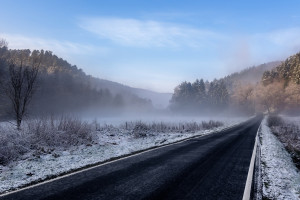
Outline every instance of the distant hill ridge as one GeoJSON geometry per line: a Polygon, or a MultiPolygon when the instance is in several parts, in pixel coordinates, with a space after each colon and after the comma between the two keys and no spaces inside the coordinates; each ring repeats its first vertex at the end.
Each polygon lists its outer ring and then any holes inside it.
{"type": "Polygon", "coordinates": [[[161,93],[145,89],[137,88],[132,87],[115,82],[103,79],[91,77],[91,83],[96,87],[100,89],[101,88],[106,88],[110,90],[114,93],[120,93],[125,95],[129,93],[137,96],[141,98],[149,99],[151,100],[154,107],[159,108],[166,108],[168,105],[172,95],[172,93],[161,93]]]}
{"type": "MultiPolygon", "coordinates": [[[[159,105],[160,101],[164,101],[164,105],[161,107],[167,106],[170,94],[163,94],[147,90],[131,87],[114,82],[93,77],[85,74],[82,69],[79,69],[76,65],[72,65],[65,60],[51,53],[51,51],[37,50],[32,51],[28,49],[18,50],[9,49],[6,47],[0,47],[0,78],[5,81],[8,81],[9,76],[8,71],[10,60],[16,60],[20,59],[20,56],[29,59],[36,55],[41,55],[42,59],[41,58],[40,72],[37,91],[33,99],[31,112],[36,113],[42,112],[46,113],[50,113],[86,110],[99,111],[113,109],[118,110],[131,107],[139,110],[148,109],[153,105],[159,105]]],[[[0,116],[6,114],[3,114],[8,107],[8,101],[5,97],[5,95],[0,95],[0,116]]]]}

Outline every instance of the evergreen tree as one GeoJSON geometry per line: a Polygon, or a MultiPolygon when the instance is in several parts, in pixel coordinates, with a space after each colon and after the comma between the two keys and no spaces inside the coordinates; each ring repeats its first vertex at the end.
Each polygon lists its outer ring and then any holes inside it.
{"type": "Polygon", "coordinates": [[[194,89],[191,83],[186,81],[184,82],[183,82],[178,86],[174,89],[174,93],[170,102],[172,103],[171,107],[176,110],[179,109],[186,109],[192,107],[192,105],[194,105],[195,100],[194,89]]]}
{"type": "Polygon", "coordinates": [[[218,108],[225,109],[228,104],[229,100],[229,96],[226,86],[222,80],[217,86],[217,90],[216,94],[217,104],[218,108]]]}
{"type": "Polygon", "coordinates": [[[205,104],[206,95],[206,91],[205,84],[202,78],[199,82],[198,78],[192,85],[195,97],[194,96],[197,105],[201,107],[205,104]]]}

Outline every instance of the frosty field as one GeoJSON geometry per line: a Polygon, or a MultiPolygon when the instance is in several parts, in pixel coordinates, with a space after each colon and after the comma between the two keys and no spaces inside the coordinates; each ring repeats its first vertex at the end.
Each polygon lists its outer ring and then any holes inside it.
{"type": "Polygon", "coordinates": [[[261,150],[262,185],[263,193],[263,197],[269,199],[300,199],[300,175],[299,171],[295,166],[293,162],[289,153],[285,150],[284,146],[278,139],[271,131],[267,124],[267,119],[265,118],[262,123],[260,132],[261,150]]]}
{"type": "MultiPolygon", "coordinates": [[[[190,137],[206,135],[238,124],[248,119],[246,118],[232,118],[228,119],[222,118],[213,119],[222,122],[221,124],[200,123],[204,121],[209,122],[209,118],[201,118],[194,119],[190,118],[188,119],[169,122],[165,121],[152,120],[151,123],[131,122],[122,123],[118,120],[111,120],[112,125],[108,125],[107,121],[100,123],[94,121],[91,136],[79,138],[83,144],[71,145],[64,144],[58,147],[51,147],[47,146],[44,140],[39,142],[45,145],[37,150],[28,150],[21,157],[7,164],[0,165],[0,193],[23,187],[30,184],[58,176],[75,170],[87,166],[106,161],[110,159],[130,154],[153,147],[156,147],[185,139],[190,137]],[[138,126],[137,124],[143,124],[147,126],[138,126]]],[[[1,131],[16,131],[7,123],[1,123],[1,131]]],[[[59,135],[63,132],[58,129],[61,124],[53,125],[59,135]]],[[[31,130],[40,130],[43,126],[43,122],[42,124],[31,130]]],[[[67,139],[73,142],[75,136],[71,135],[67,139]]],[[[49,130],[44,127],[45,131],[50,134],[49,130]]],[[[81,126],[87,126],[84,122],[81,126]]],[[[59,140],[61,136],[59,136],[56,140],[59,140]]],[[[64,126],[68,127],[65,123],[64,126]]],[[[66,127],[64,130],[68,130],[66,127]]]]}

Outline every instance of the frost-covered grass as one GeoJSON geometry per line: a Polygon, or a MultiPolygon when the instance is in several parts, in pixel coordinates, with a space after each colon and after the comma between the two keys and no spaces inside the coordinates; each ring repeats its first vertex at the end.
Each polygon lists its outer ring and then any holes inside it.
{"type": "Polygon", "coordinates": [[[263,199],[280,199],[284,200],[289,199],[300,199],[300,174],[293,162],[288,152],[286,151],[284,146],[271,131],[268,125],[267,118],[265,118],[262,123],[260,131],[261,153],[261,163],[262,173],[261,175],[262,179],[263,199]]]}
{"type": "Polygon", "coordinates": [[[299,129],[300,123],[300,118],[298,117],[277,116],[270,116],[268,119],[268,124],[271,130],[278,138],[283,144],[287,150],[291,155],[294,162],[296,166],[300,169],[300,127],[299,129]]]}
{"type": "Polygon", "coordinates": [[[26,122],[22,127],[21,132],[14,127],[9,124],[0,127],[0,164],[6,165],[10,162],[18,160],[23,158],[24,160],[24,155],[29,152],[36,156],[45,153],[50,153],[56,149],[66,149],[70,147],[85,144],[93,144],[94,141],[96,141],[96,136],[91,125],[78,119],[69,117],[62,117],[59,119],[45,119],[31,120],[26,122]]]}
{"type": "Polygon", "coordinates": [[[31,183],[40,181],[66,173],[81,168],[108,160],[112,158],[130,154],[142,150],[182,140],[189,137],[205,135],[245,121],[247,118],[238,118],[220,121],[218,120],[191,122],[154,122],[148,123],[139,121],[131,122],[124,122],[117,125],[110,125],[96,121],[90,122],[83,122],[75,118],[62,118],[58,119],[52,119],[34,120],[24,123],[21,131],[18,131],[9,124],[4,124],[0,125],[1,136],[0,141],[2,145],[0,152],[2,155],[2,162],[0,165],[0,193],[22,187],[31,183]]]}

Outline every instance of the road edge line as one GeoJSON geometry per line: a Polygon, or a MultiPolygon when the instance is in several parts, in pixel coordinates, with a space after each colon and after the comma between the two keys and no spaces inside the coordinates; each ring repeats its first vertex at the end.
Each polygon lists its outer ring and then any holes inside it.
{"type": "Polygon", "coordinates": [[[244,191],[242,200],[250,200],[251,194],[252,184],[254,171],[254,167],[256,155],[257,149],[258,137],[258,133],[260,129],[261,125],[261,123],[256,134],[254,147],[253,150],[251,159],[248,172],[246,183],[244,191]]]}

